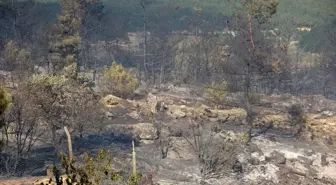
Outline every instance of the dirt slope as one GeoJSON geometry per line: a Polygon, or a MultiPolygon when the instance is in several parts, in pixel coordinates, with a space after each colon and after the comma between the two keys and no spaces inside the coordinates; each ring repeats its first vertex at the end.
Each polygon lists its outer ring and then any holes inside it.
{"type": "Polygon", "coordinates": [[[36,180],[44,178],[45,177],[41,177],[37,176],[35,177],[26,177],[18,178],[4,179],[0,179],[0,185],[32,185],[35,180],[36,182],[36,180]]]}

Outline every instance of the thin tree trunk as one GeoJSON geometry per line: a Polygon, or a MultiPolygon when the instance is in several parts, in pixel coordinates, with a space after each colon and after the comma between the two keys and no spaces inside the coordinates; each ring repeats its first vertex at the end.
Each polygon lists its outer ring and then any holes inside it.
{"type": "Polygon", "coordinates": [[[147,18],[146,13],[146,9],[145,5],[143,1],[141,1],[141,3],[143,10],[143,20],[144,26],[143,24],[144,37],[144,41],[143,48],[144,46],[143,54],[143,58],[145,77],[146,79],[144,80],[148,81],[149,79],[148,75],[147,62],[147,24],[146,20],[147,18]]]}
{"type": "Polygon", "coordinates": [[[152,66],[151,71],[151,73],[152,77],[151,75],[152,81],[152,85],[155,85],[156,82],[155,81],[156,78],[155,77],[154,65],[154,61],[152,57],[151,62],[151,68],[152,66]]]}
{"type": "Polygon", "coordinates": [[[252,28],[252,24],[251,15],[248,15],[249,29],[249,33],[252,46],[252,51],[249,52],[253,52],[255,48],[253,37],[252,28]]]}
{"type": "Polygon", "coordinates": [[[80,72],[79,59],[79,53],[77,50],[75,54],[76,55],[75,58],[76,56],[75,63],[75,70],[74,79],[77,80],[78,78],[78,73],[80,72]]]}
{"type": "Polygon", "coordinates": [[[160,85],[159,83],[160,86],[163,82],[164,68],[163,62],[164,56],[165,55],[162,55],[162,59],[160,63],[161,64],[160,67],[160,83],[159,81],[160,85]]]}
{"type": "Polygon", "coordinates": [[[251,79],[250,74],[250,61],[248,61],[247,66],[245,77],[244,95],[245,107],[247,113],[246,120],[248,131],[247,130],[248,138],[247,143],[250,142],[252,135],[252,131],[253,119],[252,110],[251,108],[249,95],[250,93],[250,83],[251,79]]]}
{"type": "Polygon", "coordinates": [[[251,44],[252,46],[252,50],[250,50],[250,57],[249,61],[246,62],[247,66],[245,78],[245,87],[244,91],[245,101],[245,108],[247,113],[246,120],[247,125],[248,129],[248,138],[247,143],[249,143],[250,142],[252,138],[252,134],[253,118],[252,111],[250,103],[250,97],[249,99],[251,78],[250,74],[251,72],[250,70],[251,58],[253,55],[255,48],[253,37],[252,28],[252,18],[250,14],[248,14],[249,33],[251,44]]]}
{"type": "MultiPolygon", "coordinates": [[[[5,129],[4,130],[6,139],[5,146],[8,146],[9,142],[9,138],[8,127],[9,126],[5,125],[5,129]]],[[[3,121],[5,121],[4,118],[3,121]]]]}

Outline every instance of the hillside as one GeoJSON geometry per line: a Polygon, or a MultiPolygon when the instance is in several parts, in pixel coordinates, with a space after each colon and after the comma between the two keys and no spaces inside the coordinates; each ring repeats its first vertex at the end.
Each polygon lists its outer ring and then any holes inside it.
{"type": "MultiPolygon", "coordinates": [[[[294,0],[296,1],[288,0],[279,0],[279,6],[277,12],[274,18],[279,24],[283,24],[287,22],[297,25],[308,25],[313,26],[319,23],[322,23],[335,17],[336,8],[336,4],[334,0],[294,0]]],[[[222,14],[229,17],[238,6],[239,8],[241,0],[208,0],[204,1],[198,0],[157,0],[153,5],[148,8],[153,15],[163,12],[159,12],[163,7],[167,7],[171,8],[172,15],[168,18],[171,22],[175,18],[180,18],[188,14],[196,7],[201,7],[208,16],[204,16],[208,21],[212,14],[213,15],[222,14]],[[177,12],[173,11],[177,7],[181,8],[177,12]]],[[[108,10],[116,10],[115,7],[118,9],[129,13],[128,17],[136,20],[131,22],[134,24],[140,24],[141,21],[137,15],[141,15],[141,11],[140,1],[134,0],[125,0],[121,1],[115,0],[103,0],[104,4],[108,10]]],[[[58,2],[58,0],[38,0],[39,2],[50,3],[58,2]]]]}
{"type": "Polygon", "coordinates": [[[0,185],[28,184],[33,185],[60,184],[95,185],[254,185],[336,185],[336,25],[334,0],[278,0],[209,0],[0,0],[0,185]]]}

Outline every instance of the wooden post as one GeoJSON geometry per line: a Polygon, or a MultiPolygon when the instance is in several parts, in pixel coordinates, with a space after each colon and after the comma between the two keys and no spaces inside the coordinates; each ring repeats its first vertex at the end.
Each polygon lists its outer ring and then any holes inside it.
{"type": "Polygon", "coordinates": [[[132,148],[133,152],[132,150],[132,156],[133,170],[133,175],[136,175],[137,174],[136,169],[136,154],[134,145],[134,141],[132,141],[132,148]]]}
{"type": "Polygon", "coordinates": [[[69,152],[69,156],[70,164],[73,159],[73,154],[72,145],[71,136],[69,131],[67,127],[65,126],[64,125],[64,129],[67,136],[68,148],[69,152]]]}

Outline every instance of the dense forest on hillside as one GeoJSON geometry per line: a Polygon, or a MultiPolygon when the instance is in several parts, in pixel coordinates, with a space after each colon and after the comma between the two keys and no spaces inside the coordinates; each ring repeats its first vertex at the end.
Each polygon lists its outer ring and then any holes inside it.
{"type": "MultiPolygon", "coordinates": [[[[335,13],[335,3],[331,0],[320,0],[322,1],[304,0],[293,1],[287,0],[280,0],[279,3],[278,12],[278,16],[276,16],[276,19],[285,20],[293,20],[296,24],[307,25],[314,25],[320,21],[324,21],[329,19],[333,17],[335,13]]],[[[232,14],[233,12],[232,6],[236,6],[237,2],[242,2],[241,0],[235,1],[208,0],[204,1],[200,0],[158,0],[153,8],[156,7],[161,7],[170,6],[174,7],[188,8],[199,7],[210,13],[220,13],[228,16],[232,14]]],[[[107,8],[120,7],[130,10],[135,7],[140,5],[136,0],[114,1],[116,0],[107,0],[103,2],[107,8]]],[[[41,2],[50,4],[59,2],[57,0],[38,0],[41,2]]],[[[129,11],[130,14],[133,11],[129,11]]]]}
{"type": "Polygon", "coordinates": [[[207,184],[212,185],[235,184],[336,184],[336,154],[334,149],[336,137],[336,0],[0,0],[0,185],[3,177],[15,177],[42,176],[33,185],[56,184],[100,185],[105,184],[140,185],[167,184],[190,185],[207,184]]]}
{"type": "MultiPolygon", "coordinates": [[[[225,27],[225,22],[230,20],[230,17],[239,4],[239,1],[232,1],[210,0],[205,1],[197,0],[157,0],[148,9],[148,16],[153,17],[156,27],[164,27],[172,30],[187,29],[189,24],[184,18],[193,16],[194,8],[201,8],[204,12],[200,18],[208,22],[206,26],[211,26],[218,25],[219,29],[225,27]]],[[[307,0],[292,1],[288,0],[281,0],[277,9],[277,14],[272,17],[274,27],[277,27],[289,24],[297,26],[312,26],[322,24],[333,19],[335,15],[335,4],[333,0],[323,0],[319,1],[307,0]]],[[[142,28],[142,13],[140,1],[134,0],[125,0],[121,1],[113,0],[103,1],[106,15],[105,19],[108,20],[114,19],[123,20],[123,25],[120,25],[127,31],[136,31],[142,28]]],[[[42,5],[35,5],[35,11],[42,15],[46,22],[54,20],[59,8],[57,0],[38,0],[42,5]]],[[[104,34],[108,37],[108,32],[104,34]]]]}

